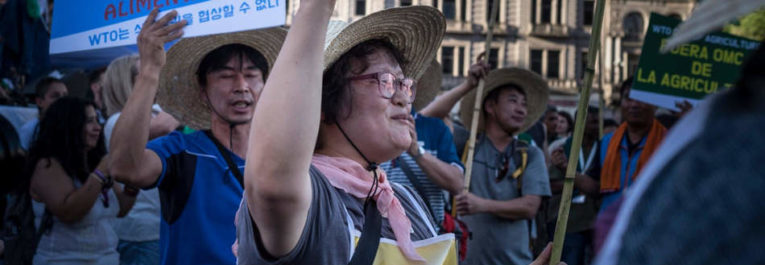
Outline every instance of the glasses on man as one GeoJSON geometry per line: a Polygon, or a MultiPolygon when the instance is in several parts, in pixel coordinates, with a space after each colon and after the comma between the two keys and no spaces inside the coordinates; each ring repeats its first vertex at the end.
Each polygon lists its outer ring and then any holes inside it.
{"type": "Polygon", "coordinates": [[[386,72],[378,72],[369,74],[350,77],[348,80],[361,80],[374,79],[378,81],[378,89],[381,96],[387,99],[392,98],[397,91],[404,94],[409,98],[410,102],[414,101],[416,91],[414,79],[408,78],[399,79],[394,74],[386,72]]]}

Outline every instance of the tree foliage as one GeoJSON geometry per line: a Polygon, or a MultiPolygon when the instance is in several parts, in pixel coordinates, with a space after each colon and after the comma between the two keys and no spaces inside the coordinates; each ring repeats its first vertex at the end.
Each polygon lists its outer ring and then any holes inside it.
{"type": "Polygon", "coordinates": [[[761,9],[749,14],[726,26],[725,25],[724,31],[731,34],[753,39],[756,40],[761,41],[765,40],[765,9],[761,9]]]}

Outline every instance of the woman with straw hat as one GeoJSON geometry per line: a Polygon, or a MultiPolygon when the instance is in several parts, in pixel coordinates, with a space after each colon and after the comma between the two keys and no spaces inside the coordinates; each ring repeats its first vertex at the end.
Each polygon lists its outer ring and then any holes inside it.
{"type": "MultiPolygon", "coordinates": [[[[540,149],[515,139],[516,135],[532,126],[545,110],[549,92],[545,81],[538,75],[528,70],[517,68],[508,68],[491,71],[486,78],[485,88],[481,96],[473,92],[465,97],[465,102],[474,102],[477,95],[482,99],[481,112],[478,123],[479,136],[476,138],[474,162],[469,183],[470,192],[465,192],[457,196],[457,210],[471,229],[473,236],[468,246],[467,264],[526,264],[532,261],[530,246],[533,219],[537,212],[541,203],[541,197],[550,196],[549,180],[543,154],[540,149]]],[[[462,104],[461,113],[462,119],[467,126],[473,122],[473,104],[462,104]]]]}
{"type": "Polygon", "coordinates": [[[375,257],[384,264],[403,264],[421,262],[432,264],[456,264],[453,234],[437,236],[434,222],[427,214],[425,205],[412,189],[390,183],[377,165],[398,156],[411,145],[411,130],[414,125],[410,111],[414,96],[415,80],[420,77],[434,56],[445,30],[445,19],[435,8],[421,6],[389,9],[372,14],[351,24],[335,21],[327,23],[332,10],[330,1],[303,1],[263,94],[263,103],[256,109],[252,137],[264,140],[251,143],[246,168],[246,193],[238,219],[239,262],[243,264],[348,264],[371,264],[375,257]],[[289,113],[293,118],[286,120],[273,113],[289,113]],[[351,243],[358,239],[358,248],[351,243]]]}
{"type": "Polygon", "coordinates": [[[155,21],[159,11],[155,9],[150,13],[138,37],[140,65],[134,88],[113,131],[111,172],[117,180],[142,188],[158,187],[161,201],[160,253],[163,264],[233,264],[236,260],[229,246],[235,241],[235,229],[231,224],[237,210],[244,188],[241,170],[248,145],[250,125],[255,106],[269,71],[286,33],[281,29],[275,28],[181,39],[165,55],[164,44],[180,37],[185,20],[168,26],[169,21],[178,14],[175,10],[155,21]],[[156,93],[162,107],[183,124],[200,131],[186,134],[177,131],[147,143],[151,113],[156,93]]]}
{"type": "Polygon", "coordinates": [[[372,14],[351,24],[336,22],[327,23],[332,12],[334,0],[302,2],[255,113],[251,136],[261,140],[250,142],[245,173],[246,192],[237,219],[239,264],[349,264],[406,264],[415,263],[438,264],[457,264],[452,235],[437,236],[432,221],[424,211],[424,204],[412,190],[389,182],[377,163],[395,158],[410,146],[412,118],[409,113],[414,94],[414,82],[423,72],[437,50],[445,29],[445,18],[435,8],[422,6],[389,9],[372,14]],[[284,119],[281,113],[289,113],[290,119],[284,119]]]}

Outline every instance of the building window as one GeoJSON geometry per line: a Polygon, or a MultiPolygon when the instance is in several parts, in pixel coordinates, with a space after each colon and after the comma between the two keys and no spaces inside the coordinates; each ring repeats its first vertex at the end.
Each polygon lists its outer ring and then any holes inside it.
{"type": "Polygon", "coordinates": [[[557,0],[557,24],[564,24],[562,18],[563,17],[562,14],[564,11],[562,7],[563,0],[557,0]]]}
{"type": "Polygon", "coordinates": [[[499,64],[498,66],[499,60],[499,49],[497,48],[491,48],[490,51],[489,61],[488,62],[491,68],[495,69],[499,68],[499,64]]]}
{"type": "Polygon", "coordinates": [[[438,8],[438,1],[440,0],[433,0],[433,8],[434,6],[437,10],[438,8]]]}
{"type": "MultiPolygon", "coordinates": [[[[486,19],[487,23],[490,22],[491,16],[491,12],[492,6],[494,1],[500,1],[498,0],[487,0],[486,13],[486,19]]],[[[497,5],[497,15],[495,19],[495,22],[497,25],[500,20],[501,6],[501,2],[498,2],[497,5]]]]}
{"type": "Polygon", "coordinates": [[[454,47],[443,46],[442,48],[441,57],[442,69],[444,74],[453,75],[454,53],[454,47]]]}
{"type": "Polygon", "coordinates": [[[542,63],[543,51],[541,50],[531,50],[531,52],[530,67],[532,71],[537,73],[541,75],[542,73],[542,63]]]}
{"type": "Polygon", "coordinates": [[[457,66],[458,76],[463,76],[464,71],[465,67],[465,59],[464,61],[465,53],[465,47],[459,47],[458,49],[457,58],[457,62],[458,62],[457,66]]]}
{"type": "Polygon", "coordinates": [[[623,27],[625,35],[625,41],[638,41],[642,39],[644,24],[643,18],[641,14],[636,12],[628,14],[625,18],[623,22],[623,27]]]}
{"type": "Polygon", "coordinates": [[[548,51],[547,66],[547,75],[545,75],[549,78],[559,79],[559,73],[560,51],[548,51]]]}
{"type": "Polygon", "coordinates": [[[446,19],[453,20],[456,18],[456,0],[443,0],[443,7],[442,11],[446,19]]]}
{"type": "Polygon", "coordinates": [[[401,0],[400,2],[400,6],[411,6],[412,4],[412,0],[401,0]]]}
{"type": "Polygon", "coordinates": [[[583,3],[583,13],[584,11],[583,18],[583,24],[586,26],[591,26],[593,22],[594,14],[594,7],[595,3],[594,0],[585,0],[583,3]]]}
{"type": "Polygon", "coordinates": [[[466,21],[467,19],[466,15],[467,13],[467,5],[466,0],[460,0],[460,20],[462,21],[466,21]]]}
{"type": "Polygon", "coordinates": [[[537,0],[531,0],[531,22],[532,24],[536,24],[537,22],[536,17],[537,19],[536,13],[537,9],[536,2],[537,4],[537,0]]]}
{"type": "Polygon", "coordinates": [[[551,23],[552,2],[552,0],[541,0],[541,19],[540,23],[551,23]]]}
{"type": "Polygon", "coordinates": [[[366,14],[366,0],[356,0],[355,3],[356,4],[355,9],[355,14],[358,15],[362,15],[362,16],[366,14]]]}
{"type": "Polygon", "coordinates": [[[285,0],[285,11],[287,16],[289,16],[289,8],[290,10],[289,0],[285,0]]]}

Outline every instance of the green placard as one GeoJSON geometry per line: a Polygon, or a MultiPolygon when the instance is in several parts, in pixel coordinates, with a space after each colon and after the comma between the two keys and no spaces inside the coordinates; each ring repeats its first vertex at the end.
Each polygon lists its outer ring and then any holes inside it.
{"type": "Polygon", "coordinates": [[[686,100],[695,103],[708,95],[721,91],[733,85],[738,79],[741,66],[745,61],[749,54],[757,49],[760,42],[720,32],[711,33],[698,40],[680,46],[669,52],[663,54],[659,51],[665,44],[675,28],[681,21],[676,19],[652,13],[649,26],[646,34],[638,67],[634,75],[634,80],[630,97],[639,100],[666,108],[674,109],[674,102],[686,100]]]}

